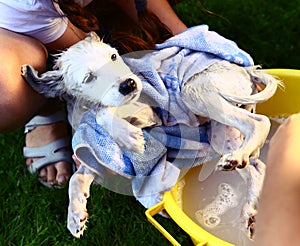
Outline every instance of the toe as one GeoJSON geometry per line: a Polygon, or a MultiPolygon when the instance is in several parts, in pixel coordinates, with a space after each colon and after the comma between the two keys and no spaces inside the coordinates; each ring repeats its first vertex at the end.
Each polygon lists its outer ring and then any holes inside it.
{"type": "Polygon", "coordinates": [[[62,185],[66,183],[68,181],[72,174],[72,170],[71,165],[72,164],[64,162],[60,162],[55,165],[56,171],[56,180],[58,185],[62,185]]]}
{"type": "Polygon", "coordinates": [[[47,173],[47,180],[48,184],[52,185],[51,186],[55,184],[56,182],[56,170],[55,165],[50,165],[46,167],[47,173]]]}
{"type": "Polygon", "coordinates": [[[42,168],[40,171],[39,176],[41,180],[46,181],[47,181],[47,168],[42,168]]]}
{"type": "Polygon", "coordinates": [[[25,163],[28,168],[33,162],[33,159],[29,158],[26,158],[25,163]]]}
{"type": "Polygon", "coordinates": [[[59,162],[55,164],[51,164],[45,167],[40,170],[39,175],[40,179],[46,182],[51,186],[57,185],[60,186],[64,185],[69,179],[71,177],[72,173],[72,169],[70,164],[68,163],[63,162],[59,162]]]}

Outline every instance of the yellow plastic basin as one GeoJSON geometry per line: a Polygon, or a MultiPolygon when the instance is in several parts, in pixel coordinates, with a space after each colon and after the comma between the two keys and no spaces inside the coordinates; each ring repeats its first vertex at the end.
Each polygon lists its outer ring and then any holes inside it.
{"type": "MultiPolygon", "coordinates": [[[[233,244],[227,242],[213,235],[202,228],[189,217],[186,214],[179,206],[181,197],[179,189],[180,185],[178,184],[170,191],[164,193],[162,202],[159,203],[146,211],[146,216],[150,223],[151,223],[174,245],[180,245],[173,236],[154,219],[154,216],[162,211],[166,211],[168,214],[174,221],[179,226],[187,233],[189,234],[195,245],[202,246],[233,246],[233,244]]],[[[267,69],[266,71],[271,74],[280,78],[285,83],[285,90],[278,89],[275,95],[265,103],[257,105],[257,112],[272,117],[287,117],[292,114],[300,112],[300,70],[286,69],[267,69]]],[[[197,171],[196,168],[192,168],[189,172],[197,171]]]]}

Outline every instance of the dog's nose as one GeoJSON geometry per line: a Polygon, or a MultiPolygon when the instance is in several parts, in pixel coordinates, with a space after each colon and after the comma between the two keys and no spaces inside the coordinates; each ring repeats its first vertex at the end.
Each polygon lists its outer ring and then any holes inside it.
{"type": "Polygon", "coordinates": [[[125,96],[137,89],[137,85],[135,81],[136,80],[134,80],[130,78],[127,79],[123,82],[120,84],[119,88],[119,92],[123,95],[125,96]]]}

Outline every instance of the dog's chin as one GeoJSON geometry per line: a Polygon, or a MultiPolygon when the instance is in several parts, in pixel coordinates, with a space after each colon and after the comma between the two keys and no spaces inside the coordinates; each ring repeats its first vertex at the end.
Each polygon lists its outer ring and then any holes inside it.
{"type": "Polygon", "coordinates": [[[135,102],[139,99],[140,95],[140,91],[135,91],[137,92],[134,92],[126,96],[125,95],[124,102],[123,101],[122,106],[123,104],[127,104],[130,103],[135,102]]]}
{"type": "Polygon", "coordinates": [[[134,92],[127,95],[123,97],[121,101],[116,101],[113,103],[109,105],[104,105],[103,103],[103,106],[118,107],[122,106],[123,105],[132,103],[137,101],[140,95],[140,92],[138,91],[136,92],[134,92]]]}
{"type": "Polygon", "coordinates": [[[113,101],[115,102],[108,104],[104,104],[103,102],[102,106],[111,107],[119,107],[123,105],[132,103],[137,101],[140,95],[140,93],[138,92],[134,93],[131,93],[123,97],[122,100],[118,101],[120,100],[113,101]]]}
{"type": "Polygon", "coordinates": [[[91,97],[88,95],[84,95],[83,97],[77,98],[83,106],[90,108],[95,107],[117,107],[137,101],[140,96],[141,91],[137,90],[137,91],[127,94],[129,95],[124,96],[120,94],[114,96],[113,94],[108,97],[105,97],[100,100],[99,98],[95,98],[91,97]]]}

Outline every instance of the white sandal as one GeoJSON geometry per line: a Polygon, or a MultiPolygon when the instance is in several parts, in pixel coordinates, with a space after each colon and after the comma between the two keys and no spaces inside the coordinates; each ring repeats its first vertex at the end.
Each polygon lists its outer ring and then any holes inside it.
{"type": "MultiPolygon", "coordinates": [[[[23,154],[25,158],[40,158],[39,160],[35,161],[28,166],[28,169],[30,173],[34,174],[44,167],[58,162],[66,162],[71,164],[73,173],[75,171],[75,167],[74,162],[72,158],[72,151],[65,148],[70,147],[70,141],[71,141],[69,137],[64,137],[66,138],[61,138],[43,146],[37,147],[23,147],[23,154]]],[[[25,126],[25,133],[30,132],[38,126],[47,125],[59,122],[67,122],[66,116],[64,111],[60,111],[48,116],[36,116],[31,119],[25,126]]],[[[39,178],[40,183],[47,187],[53,187],[60,188],[62,187],[57,185],[55,186],[51,185],[47,182],[39,178]]]]}

